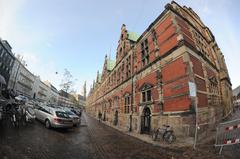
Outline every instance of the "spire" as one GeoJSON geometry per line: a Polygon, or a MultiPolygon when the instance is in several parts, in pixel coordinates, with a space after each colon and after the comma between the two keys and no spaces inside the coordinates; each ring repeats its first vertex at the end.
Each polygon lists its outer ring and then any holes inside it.
{"type": "Polygon", "coordinates": [[[86,98],[86,80],[84,83],[83,89],[83,93],[85,100],[86,98]]]}
{"type": "Polygon", "coordinates": [[[99,71],[97,71],[97,76],[96,83],[98,83],[99,79],[99,71]]]}
{"type": "Polygon", "coordinates": [[[93,90],[95,87],[95,80],[93,80],[93,90]]]}
{"type": "Polygon", "coordinates": [[[126,29],[126,25],[124,24],[123,23],[121,29],[126,29]]]}
{"type": "Polygon", "coordinates": [[[111,48],[110,46],[109,58],[110,61],[111,58],[111,48]]]}

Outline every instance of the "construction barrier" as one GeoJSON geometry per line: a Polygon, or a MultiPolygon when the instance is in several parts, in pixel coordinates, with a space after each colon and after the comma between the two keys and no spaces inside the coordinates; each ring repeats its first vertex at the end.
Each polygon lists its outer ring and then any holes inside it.
{"type": "Polygon", "coordinates": [[[232,145],[240,143],[240,119],[235,119],[237,120],[227,121],[229,122],[220,123],[218,127],[217,126],[217,130],[216,137],[215,146],[219,146],[221,147],[219,153],[220,155],[222,151],[224,146],[232,145]]]}

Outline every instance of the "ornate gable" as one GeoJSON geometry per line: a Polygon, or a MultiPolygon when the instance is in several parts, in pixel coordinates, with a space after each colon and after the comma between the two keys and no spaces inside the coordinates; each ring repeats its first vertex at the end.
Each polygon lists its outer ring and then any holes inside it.
{"type": "Polygon", "coordinates": [[[139,37],[139,35],[133,32],[128,32],[127,28],[126,30],[126,26],[124,23],[121,28],[121,33],[120,38],[118,42],[118,44],[116,56],[116,63],[117,63],[127,54],[131,47],[132,46],[134,45],[139,37]]]}

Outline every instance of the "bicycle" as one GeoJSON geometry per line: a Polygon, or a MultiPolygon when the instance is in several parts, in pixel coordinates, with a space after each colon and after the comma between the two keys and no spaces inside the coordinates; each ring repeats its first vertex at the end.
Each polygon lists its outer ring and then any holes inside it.
{"type": "Polygon", "coordinates": [[[158,128],[153,131],[152,136],[153,141],[156,141],[160,136],[164,142],[165,141],[170,144],[174,142],[175,142],[176,138],[176,136],[174,134],[173,128],[168,125],[163,125],[163,127],[162,128],[158,128]]]}

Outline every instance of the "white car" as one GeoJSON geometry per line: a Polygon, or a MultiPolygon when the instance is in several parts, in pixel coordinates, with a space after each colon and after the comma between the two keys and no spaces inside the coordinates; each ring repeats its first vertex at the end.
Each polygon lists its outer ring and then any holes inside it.
{"type": "Polygon", "coordinates": [[[49,107],[47,106],[43,106],[36,109],[35,110],[36,118],[44,123],[46,128],[52,128],[50,127],[57,128],[71,128],[73,126],[73,122],[71,117],[63,110],[58,108],[49,107]]]}

